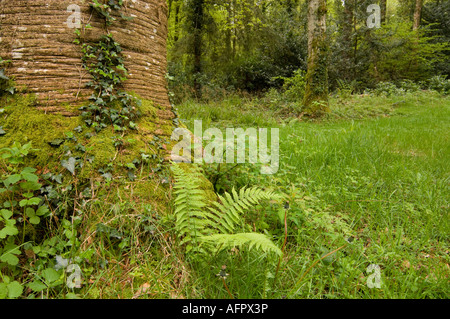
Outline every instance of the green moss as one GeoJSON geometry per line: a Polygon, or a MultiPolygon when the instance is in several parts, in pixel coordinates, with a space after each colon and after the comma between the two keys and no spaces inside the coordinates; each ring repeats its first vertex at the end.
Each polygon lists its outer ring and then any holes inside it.
{"type": "MultiPolygon", "coordinates": [[[[82,169],[77,171],[76,176],[78,180],[87,180],[101,176],[99,169],[104,168],[111,164],[113,168],[112,175],[116,177],[121,176],[125,178],[114,178],[113,182],[104,185],[103,191],[98,193],[99,196],[109,194],[112,190],[117,191],[118,196],[123,198],[127,197],[134,202],[150,203],[154,206],[159,206],[167,208],[169,184],[162,183],[162,178],[152,174],[152,170],[170,150],[170,138],[173,128],[171,121],[160,121],[157,116],[157,111],[152,102],[148,100],[142,100],[142,104],[139,108],[142,115],[136,122],[138,130],[127,130],[125,134],[115,131],[111,126],[89,137],[85,134],[94,131],[85,125],[80,117],[66,117],[54,114],[46,114],[35,107],[36,103],[35,97],[31,95],[17,95],[9,99],[2,116],[0,125],[6,131],[6,135],[0,137],[0,148],[12,146],[14,142],[19,142],[23,145],[31,141],[35,151],[25,159],[25,165],[42,169],[46,168],[54,173],[63,172],[70,179],[65,182],[70,183],[71,174],[61,166],[61,160],[66,159],[65,155],[70,151],[70,155],[84,159],[82,169]],[[133,171],[137,178],[134,182],[128,180],[125,165],[139,159],[143,153],[150,156],[157,154],[155,163],[146,163],[138,167],[133,171]],[[59,147],[53,147],[48,143],[57,139],[64,139],[64,143],[59,147]],[[150,143],[157,135],[155,131],[163,132],[157,143],[150,143]],[[118,138],[123,142],[119,148],[113,144],[118,138]],[[78,144],[84,145],[85,152],[75,149],[78,144]],[[66,138],[68,132],[72,132],[73,138],[66,138]],[[81,127],[82,131],[75,130],[76,127],[81,127]]],[[[210,181],[203,175],[201,186],[210,200],[218,200],[210,181]]],[[[187,170],[188,164],[180,164],[187,170]]]]}
{"type": "Polygon", "coordinates": [[[330,112],[328,104],[328,64],[329,46],[326,38],[326,34],[323,34],[313,39],[312,48],[313,53],[308,58],[308,71],[305,79],[306,83],[305,89],[305,93],[303,101],[303,107],[302,111],[306,114],[313,117],[317,117],[330,112]]]}
{"type": "Polygon", "coordinates": [[[6,135],[0,137],[0,148],[12,146],[14,142],[20,142],[22,145],[31,142],[34,149],[40,150],[33,152],[32,157],[27,158],[27,165],[40,168],[44,167],[51,163],[53,159],[56,163],[56,158],[60,155],[61,151],[50,146],[48,143],[55,139],[64,137],[64,133],[70,131],[80,124],[80,120],[76,118],[65,117],[60,115],[51,114],[47,114],[35,108],[35,97],[31,95],[17,95],[12,98],[8,102],[1,120],[1,125],[6,132],[6,135]]]}

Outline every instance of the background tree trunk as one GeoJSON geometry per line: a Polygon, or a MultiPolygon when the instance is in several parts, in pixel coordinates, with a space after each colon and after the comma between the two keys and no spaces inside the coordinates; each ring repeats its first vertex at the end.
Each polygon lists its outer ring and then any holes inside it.
{"type": "Polygon", "coordinates": [[[386,22],[387,8],[387,0],[380,0],[381,16],[381,24],[382,24],[386,22]]]}
{"type": "Polygon", "coordinates": [[[204,9],[204,0],[191,0],[190,5],[190,15],[187,17],[190,28],[187,30],[193,34],[192,46],[193,60],[193,84],[196,98],[200,99],[202,96],[202,87],[200,79],[200,76],[202,72],[202,64],[203,42],[204,9]]]}
{"type": "MultiPolygon", "coordinates": [[[[86,30],[86,40],[97,40],[105,31],[105,22],[93,12],[86,1],[78,0],[0,0],[0,55],[5,59],[11,59],[12,63],[7,71],[9,76],[14,78],[17,86],[25,86],[29,92],[36,94],[39,103],[38,108],[46,112],[74,116],[78,115],[78,108],[92,92],[84,86],[90,80],[90,76],[82,66],[80,45],[72,43],[76,37],[74,28],[70,28],[66,22],[73,12],[67,12],[69,5],[78,5],[81,9],[81,26],[91,23],[92,29],[86,30]]],[[[151,100],[159,106],[158,116],[164,120],[173,118],[165,79],[166,67],[167,7],[166,0],[137,0],[135,1],[124,1],[123,15],[134,17],[131,21],[124,20],[117,16],[117,21],[107,29],[122,47],[126,66],[129,74],[124,84],[124,90],[134,92],[143,98],[151,100]]]]}
{"type": "Polygon", "coordinates": [[[422,10],[423,4],[423,0],[416,0],[415,5],[414,15],[413,20],[413,30],[418,30],[420,26],[421,20],[422,10]]]}
{"type": "Polygon", "coordinates": [[[303,101],[304,113],[311,116],[319,116],[323,113],[329,111],[328,106],[328,71],[327,67],[328,59],[328,46],[326,34],[326,26],[327,4],[326,0],[309,0],[308,9],[308,68],[306,78],[305,96],[303,101]]]}

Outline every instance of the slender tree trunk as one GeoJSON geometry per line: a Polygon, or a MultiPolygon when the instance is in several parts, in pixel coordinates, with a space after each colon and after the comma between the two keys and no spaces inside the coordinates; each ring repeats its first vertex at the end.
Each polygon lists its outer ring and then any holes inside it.
{"type": "Polygon", "coordinates": [[[232,42],[231,44],[232,38],[232,31],[231,26],[232,16],[232,12],[231,3],[227,2],[225,4],[227,11],[226,22],[227,20],[227,26],[225,34],[225,49],[226,57],[229,61],[232,57],[232,48],[231,50],[232,42]]]}
{"type": "Polygon", "coordinates": [[[190,23],[191,23],[193,36],[192,47],[193,45],[193,75],[194,77],[193,82],[196,98],[202,98],[202,86],[200,80],[200,76],[202,72],[202,62],[203,40],[204,9],[204,0],[192,0],[191,5],[192,5],[191,9],[192,15],[190,23]]]}
{"type": "Polygon", "coordinates": [[[344,6],[344,17],[343,30],[342,28],[343,34],[343,44],[344,48],[343,55],[343,61],[345,73],[342,76],[348,80],[351,76],[350,71],[351,71],[352,57],[352,41],[353,35],[352,37],[353,32],[354,8],[353,4],[354,0],[346,0],[344,6]]]}
{"type": "Polygon", "coordinates": [[[175,2],[175,23],[174,30],[175,28],[174,35],[174,42],[177,42],[179,38],[179,13],[181,4],[177,2],[175,2]]]}
{"type": "Polygon", "coordinates": [[[327,66],[328,60],[328,46],[326,34],[326,26],[327,4],[326,0],[309,0],[308,7],[308,69],[306,79],[305,95],[303,101],[303,110],[305,114],[314,117],[319,116],[329,111],[328,104],[328,70],[327,66]]]}
{"type": "Polygon", "coordinates": [[[381,16],[381,24],[382,24],[386,22],[387,8],[387,0],[380,0],[381,16]]]}
{"type": "Polygon", "coordinates": [[[413,30],[418,30],[420,26],[421,20],[422,10],[423,4],[423,0],[416,0],[414,15],[413,26],[413,30]]]}

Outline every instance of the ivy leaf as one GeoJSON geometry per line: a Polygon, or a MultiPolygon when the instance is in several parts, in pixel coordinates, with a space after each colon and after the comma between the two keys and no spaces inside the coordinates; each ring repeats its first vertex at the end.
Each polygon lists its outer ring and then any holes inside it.
{"type": "Polygon", "coordinates": [[[136,175],[131,171],[128,171],[128,174],[127,174],[130,181],[134,181],[136,179],[136,175]]]}
{"type": "Polygon", "coordinates": [[[56,148],[60,147],[65,141],[64,139],[58,138],[53,140],[47,143],[49,144],[49,145],[56,148]]]}
{"type": "Polygon", "coordinates": [[[76,161],[74,157],[70,157],[66,162],[66,160],[62,160],[61,163],[61,165],[74,175],[75,175],[75,167],[76,161]]]}
{"type": "Polygon", "coordinates": [[[110,180],[111,180],[113,176],[112,175],[112,174],[108,172],[101,175],[101,176],[105,178],[105,179],[109,181],[110,180]]]}
{"type": "Polygon", "coordinates": [[[83,153],[87,152],[86,151],[86,149],[82,144],[78,144],[75,146],[75,150],[79,151],[83,153]]]}

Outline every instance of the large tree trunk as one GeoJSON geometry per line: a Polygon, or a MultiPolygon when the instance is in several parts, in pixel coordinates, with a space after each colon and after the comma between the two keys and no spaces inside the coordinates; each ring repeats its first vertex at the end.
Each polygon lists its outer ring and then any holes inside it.
{"type": "Polygon", "coordinates": [[[414,13],[413,22],[413,30],[418,30],[420,26],[421,21],[422,9],[423,4],[423,0],[416,0],[414,13]]]}
{"type": "MultiPolygon", "coordinates": [[[[8,96],[3,96],[0,101],[6,101],[0,124],[7,133],[0,137],[0,147],[10,147],[14,142],[25,143],[32,142],[33,147],[40,150],[30,161],[32,166],[58,171],[62,168],[60,164],[62,147],[56,148],[52,144],[55,139],[64,139],[67,133],[74,133],[76,128],[80,131],[78,139],[78,151],[72,147],[71,152],[82,158],[93,157],[84,164],[80,177],[90,176],[110,163],[124,165],[145,154],[157,154],[169,152],[170,142],[160,142],[159,148],[150,144],[152,140],[160,141],[169,139],[177,122],[169,101],[165,77],[166,67],[167,6],[166,0],[142,0],[124,1],[123,14],[134,19],[123,19],[115,13],[117,20],[109,26],[97,13],[93,13],[86,0],[0,0],[0,57],[12,60],[5,74],[14,79],[17,88],[25,87],[24,92],[33,94],[18,94],[7,102],[8,96]],[[118,89],[137,94],[142,99],[142,105],[135,105],[133,109],[139,108],[141,116],[133,118],[134,127],[108,127],[94,134],[93,128],[81,115],[80,106],[88,104],[90,95],[98,92],[86,87],[86,83],[93,80],[91,74],[82,67],[82,45],[73,42],[77,36],[69,18],[73,12],[68,12],[67,7],[74,4],[81,8],[81,25],[91,24],[91,29],[82,29],[83,43],[97,43],[101,37],[109,32],[123,50],[121,54],[128,72],[127,78],[118,89]],[[86,149],[86,153],[80,152],[80,147],[86,149]]],[[[65,147],[72,142],[64,141],[65,147]]],[[[103,111],[110,110],[108,105],[103,111]]]]}
{"type": "Polygon", "coordinates": [[[304,113],[311,116],[319,116],[324,113],[329,111],[328,106],[328,46],[326,34],[326,26],[327,4],[326,0],[309,0],[308,9],[308,69],[306,77],[306,83],[305,94],[303,102],[304,109],[304,113]]]}
{"type": "MultiPolygon", "coordinates": [[[[81,9],[82,25],[91,24],[93,28],[86,31],[86,39],[97,40],[101,34],[105,34],[105,22],[93,13],[86,1],[78,0],[0,0],[0,57],[13,60],[7,74],[15,79],[17,86],[26,86],[29,92],[37,94],[39,103],[38,108],[47,112],[68,115],[77,115],[78,106],[93,92],[85,87],[91,76],[82,68],[80,45],[72,43],[76,37],[74,28],[70,28],[67,22],[72,13],[67,11],[70,5],[78,5],[81,9]]],[[[165,0],[138,0],[134,1],[125,1],[124,15],[135,17],[130,21],[118,19],[113,25],[107,28],[122,48],[129,75],[123,86],[126,91],[134,92],[143,98],[151,100],[160,107],[159,115],[165,119],[172,118],[165,77],[166,69],[167,5],[165,0]]]]}

